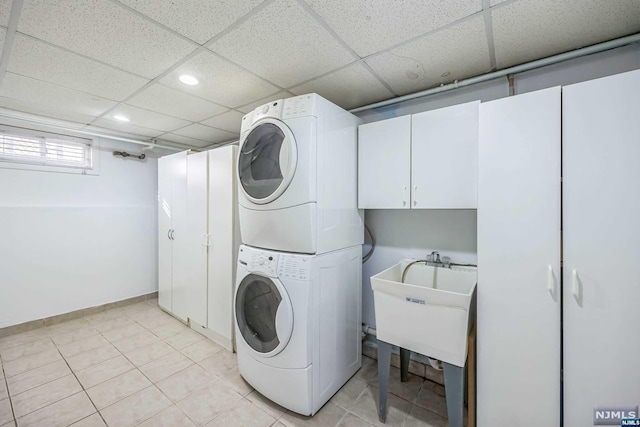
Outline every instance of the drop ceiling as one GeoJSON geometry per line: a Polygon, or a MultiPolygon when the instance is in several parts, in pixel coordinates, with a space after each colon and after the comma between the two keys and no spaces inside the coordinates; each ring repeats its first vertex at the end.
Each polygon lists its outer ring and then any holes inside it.
{"type": "Polygon", "coordinates": [[[232,141],[238,138],[241,117],[262,103],[314,91],[347,109],[391,98],[607,40],[640,32],[640,1],[634,0],[249,0],[0,0],[0,47],[4,48],[0,63],[0,107],[76,123],[92,129],[101,128],[115,134],[197,148],[232,141]],[[195,76],[200,84],[188,87],[177,78],[184,74],[195,76]],[[115,115],[125,115],[130,122],[117,122],[115,115]]]}

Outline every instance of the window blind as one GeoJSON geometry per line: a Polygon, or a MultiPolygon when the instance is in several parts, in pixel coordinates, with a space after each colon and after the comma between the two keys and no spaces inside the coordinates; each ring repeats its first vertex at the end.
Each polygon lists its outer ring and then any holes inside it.
{"type": "Polygon", "coordinates": [[[0,128],[0,161],[5,161],[30,164],[88,169],[92,169],[92,159],[91,140],[75,137],[51,134],[35,131],[31,134],[25,131],[13,131],[7,127],[0,128]]]}

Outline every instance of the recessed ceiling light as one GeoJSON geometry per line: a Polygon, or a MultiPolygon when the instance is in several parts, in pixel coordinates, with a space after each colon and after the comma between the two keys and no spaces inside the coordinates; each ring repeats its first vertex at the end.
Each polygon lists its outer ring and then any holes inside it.
{"type": "Polygon", "coordinates": [[[179,78],[179,80],[183,83],[187,85],[196,85],[200,82],[193,76],[189,75],[181,75],[179,78]]]}
{"type": "Polygon", "coordinates": [[[113,118],[119,121],[125,122],[129,122],[130,120],[129,118],[123,115],[119,114],[115,115],[114,114],[113,118]]]}

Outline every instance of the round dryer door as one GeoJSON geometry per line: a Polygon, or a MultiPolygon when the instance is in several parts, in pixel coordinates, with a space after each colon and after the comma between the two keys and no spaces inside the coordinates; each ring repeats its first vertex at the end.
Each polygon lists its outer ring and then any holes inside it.
{"type": "Polygon", "coordinates": [[[282,351],[290,339],[293,329],[293,310],[288,296],[283,286],[279,282],[260,275],[250,274],[240,282],[236,292],[235,306],[236,322],[243,339],[254,351],[266,358],[277,354],[282,351]]]}
{"type": "Polygon", "coordinates": [[[256,124],[240,143],[238,162],[238,178],[245,195],[248,199],[257,204],[266,204],[276,199],[285,192],[294,175],[297,159],[297,151],[295,141],[292,132],[283,122],[273,119],[264,119],[256,124]]]}

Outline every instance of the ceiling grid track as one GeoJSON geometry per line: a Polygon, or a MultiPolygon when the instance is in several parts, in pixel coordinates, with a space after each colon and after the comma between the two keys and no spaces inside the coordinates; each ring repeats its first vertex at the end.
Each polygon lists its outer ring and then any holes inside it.
{"type": "Polygon", "coordinates": [[[485,27],[485,31],[487,40],[490,59],[491,70],[494,71],[497,69],[493,28],[490,0],[482,0],[483,10],[483,15],[485,27]]]}
{"type": "Polygon", "coordinates": [[[1,57],[0,58],[0,89],[2,86],[10,58],[12,52],[18,25],[23,6],[23,0],[13,0],[9,20],[8,27],[6,32],[5,41],[1,57]]]}

